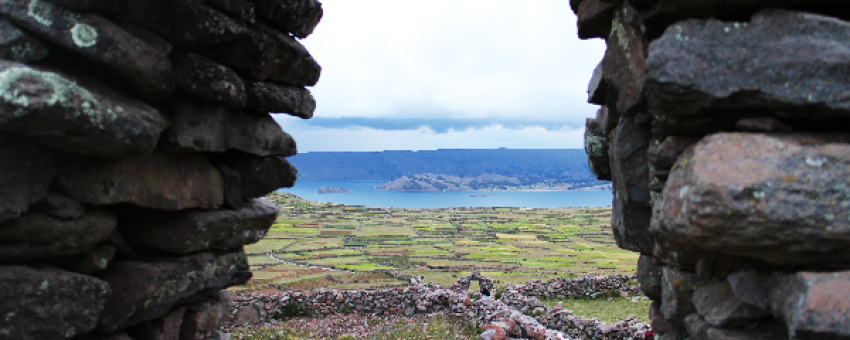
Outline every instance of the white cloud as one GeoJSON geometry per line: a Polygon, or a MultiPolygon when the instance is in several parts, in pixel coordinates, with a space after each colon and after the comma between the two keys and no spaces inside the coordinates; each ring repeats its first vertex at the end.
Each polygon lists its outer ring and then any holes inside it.
{"type": "Polygon", "coordinates": [[[602,41],[580,41],[576,36],[575,17],[565,0],[323,0],[325,16],[313,35],[302,41],[323,67],[322,79],[312,90],[318,102],[316,117],[471,118],[530,118],[580,124],[595,113],[595,107],[586,103],[586,85],[594,68],[605,52],[602,41]]]}

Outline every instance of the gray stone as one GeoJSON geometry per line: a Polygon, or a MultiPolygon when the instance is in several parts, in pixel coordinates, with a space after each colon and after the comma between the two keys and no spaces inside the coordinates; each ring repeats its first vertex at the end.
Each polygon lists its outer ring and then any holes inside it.
{"type": "Polygon", "coordinates": [[[841,272],[801,272],[794,274],[775,274],[770,280],[771,291],[769,297],[773,314],[781,318],[787,326],[788,334],[794,339],[808,340],[821,339],[850,339],[850,292],[850,270],[841,272]]]}
{"type": "Polygon", "coordinates": [[[173,56],[175,72],[179,89],[196,96],[206,101],[242,108],[246,105],[247,99],[245,85],[237,74],[229,68],[200,55],[191,53],[181,53],[173,56]]]}
{"type": "Polygon", "coordinates": [[[705,138],[682,155],[669,176],[650,228],[661,237],[694,251],[706,251],[759,260],[775,266],[790,266],[807,265],[826,266],[850,259],[850,189],[846,180],[850,172],[846,159],[850,158],[850,135],[833,135],[720,133],[705,138]]]}
{"type": "Polygon", "coordinates": [[[294,38],[261,24],[257,24],[226,46],[216,51],[216,57],[230,66],[248,75],[258,82],[267,79],[282,83],[297,86],[312,86],[317,83],[321,73],[321,66],[314,60],[305,47],[294,38]]]}
{"type": "Polygon", "coordinates": [[[587,119],[584,138],[585,147],[585,151],[588,157],[588,164],[592,173],[600,180],[611,180],[611,173],[609,157],[609,142],[606,136],[595,119],[587,119]]]}
{"type": "Polygon", "coordinates": [[[252,24],[255,23],[255,5],[248,0],[208,0],[207,4],[248,22],[252,24]]]}
{"type": "Polygon", "coordinates": [[[253,0],[257,8],[257,15],[273,23],[285,32],[302,39],[310,35],[323,16],[322,4],[316,0],[292,0],[288,1],[268,0],[253,0]]]}
{"type": "Polygon", "coordinates": [[[0,4],[0,12],[10,20],[43,38],[109,67],[121,75],[126,84],[132,86],[137,93],[149,98],[162,98],[168,95],[172,89],[168,78],[171,73],[171,68],[165,52],[153,47],[125,31],[117,25],[97,15],[77,13],[55,5],[53,1],[35,0],[9,0],[0,4]]]}
{"type": "Polygon", "coordinates": [[[230,150],[235,150],[261,156],[294,154],[296,149],[295,142],[290,135],[283,131],[268,113],[259,114],[246,112],[237,109],[181,98],[172,100],[167,109],[173,117],[174,121],[171,128],[166,132],[162,142],[162,147],[169,151],[180,152],[224,152],[230,150]]]}
{"type": "Polygon", "coordinates": [[[609,43],[603,61],[603,78],[607,84],[606,105],[611,110],[615,111],[618,116],[631,115],[639,112],[644,105],[645,101],[643,94],[644,80],[644,74],[646,63],[648,43],[640,28],[640,19],[636,10],[627,4],[620,4],[615,8],[610,34],[607,39],[609,43]]]}
{"type": "Polygon", "coordinates": [[[694,292],[693,301],[697,311],[711,326],[720,328],[758,320],[769,315],[769,312],[761,308],[745,303],[737,298],[728,283],[724,281],[699,288],[694,292]]]}
{"type": "Polygon", "coordinates": [[[122,233],[135,248],[179,254],[186,254],[209,249],[226,250],[257,242],[264,236],[277,217],[278,207],[264,198],[253,199],[246,207],[235,210],[203,211],[190,211],[174,213],[160,213],[149,211],[141,211],[129,218],[122,226],[122,233]]]}
{"type": "Polygon", "coordinates": [[[606,39],[610,34],[615,6],[610,3],[606,3],[599,0],[583,0],[579,6],[577,16],[578,14],[578,35],[580,39],[601,38],[606,39]]]}
{"type": "Polygon", "coordinates": [[[302,87],[283,85],[266,82],[249,82],[246,86],[247,91],[248,107],[261,112],[284,113],[301,118],[308,119],[312,117],[316,107],[316,102],[310,91],[302,87]]]}
{"type": "Polygon", "coordinates": [[[22,30],[7,20],[0,18],[0,59],[24,63],[37,61],[46,57],[49,53],[48,48],[37,39],[22,30]]]}
{"type": "Polygon", "coordinates": [[[232,160],[231,167],[240,174],[242,189],[242,195],[245,199],[249,199],[263,196],[282,187],[292,187],[295,183],[297,171],[283,156],[258,157],[245,154],[241,154],[232,160]]]}
{"type": "Polygon", "coordinates": [[[180,332],[180,340],[207,340],[216,336],[224,315],[229,316],[231,300],[230,294],[225,290],[221,290],[204,300],[188,305],[188,309],[184,317],[182,326],[180,332]]]}
{"type": "Polygon", "coordinates": [[[164,52],[168,55],[172,52],[173,46],[159,35],[146,27],[134,22],[128,21],[121,22],[121,27],[129,33],[152,46],[156,49],[164,52]]]}
{"type": "Polygon", "coordinates": [[[745,303],[764,309],[769,309],[769,303],[765,289],[765,284],[761,274],[760,276],[756,271],[749,270],[735,272],[727,276],[727,281],[735,297],[745,303]]]}
{"type": "Polygon", "coordinates": [[[0,131],[31,138],[47,146],[58,150],[114,158],[135,154],[147,154],[152,151],[167,123],[157,110],[143,103],[91,84],[87,86],[80,85],[80,80],[67,77],[61,74],[16,63],[0,61],[0,131]]]}
{"type": "Polygon", "coordinates": [[[107,240],[116,226],[117,220],[114,215],[101,210],[92,210],[78,220],[61,220],[36,212],[27,213],[18,219],[7,222],[0,226],[0,262],[20,262],[38,260],[54,259],[82,253],[92,249],[98,244],[107,240]]]}
{"type": "Polygon", "coordinates": [[[80,273],[89,274],[101,271],[107,268],[108,265],[113,258],[117,250],[116,247],[108,244],[103,244],[89,251],[73,256],[61,260],[57,265],[62,268],[71,271],[80,273]]]}
{"type": "Polygon", "coordinates": [[[35,268],[24,266],[0,266],[0,304],[0,310],[3,316],[0,320],[0,338],[27,340],[57,340],[71,338],[78,334],[85,333],[95,328],[98,316],[104,308],[105,301],[110,292],[110,286],[105,282],[93,277],[63,271],[51,268],[35,268]]]}
{"type": "MultiPolygon", "coordinates": [[[[618,247],[644,254],[652,254],[654,245],[653,239],[649,232],[650,221],[652,217],[652,210],[637,204],[627,202],[624,195],[615,188],[611,221],[612,231],[612,235],[617,243],[618,247]]],[[[617,182],[616,176],[613,183],[617,182]]]]}
{"type": "Polygon", "coordinates": [[[643,114],[636,116],[626,116],[621,118],[617,127],[611,134],[609,153],[612,177],[614,178],[614,186],[619,195],[622,195],[629,205],[639,205],[645,207],[650,207],[648,186],[649,182],[649,172],[647,158],[647,152],[651,138],[650,128],[641,124],[641,117],[649,115],[643,114]]]}
{"type": "Polygon", "coordinates": [[[669,136],[660,142],[657,140],[652,141],[648,149],[648,158],[651,166],[657,169],[670,169],[675,163],[678,158],[686,149],[699,141],[698,138],[683,136],[669,136]]]}
{"type": "Polygon", "coordinates": [[[111,332],[125,327],[161,317],[176,307],[206,298],[205,294],[197,295],[203,291],[219,290],[229,286],[243,284],[249,280],[251,276],[244,253],[241,249],[218,253],[205,252],[179,257],[165,257],[145,260],[125,261],[114,261],[108,269],[97,274],[101,279],[108,282],[113,291],[98,322],[98,331],[111,332]]]}
{"type": "Polygon", "coordinates": [[[602,66],[603,68],[604,59],[596,66],[593,72],[590,82],[589,82],[587,91],[588,95],[588,103],[600,105],[605,105],[605,97],[607,89],[607,85],[603,78],[603,73],[602,66]]]}
{"type": "Polygon", "coordinates": [[[0,133],[0,175],[0,223],[16,218],[27,211],[29,206],[44,199],[48,194],[48,188],[58,172],[58,162],[51,152],[29,141],[0,133]]]}
{"type": "Polygon", "coordinates": [[[694,116],[724,119],[728,116],[734,121],[752,115],[763,116],[766,111],[782,117],[811,118],[847,117],[850,112],[850,98],[847,94],[845,81],[850,77],[850,69],[840,66],[850,62],[850,52],[842,46],[850,37],[850,23],[833,18],[809,13],[770,9],[757,13],[750,22],[727,22],[716,20],[687,20],[669,27],[663,36],[652,43],[646,68],[646,90],[650,108],[671,119],[687,120],[694,116]]]}
{"type": "Polygon", "coordinates": [[[219,162],[215,164],[222,176],[223,180],[224,202],[225,205],[231,208],[236,209],[243,207],[247,204],[246,200],[242,197],[241,179],[240,174],[225,164],[219,162]]]}
{"type": "Polygon", "coordinates": [[[245,32],[245,27],[238,20],[211,8],[198,4],[199,1],[146,0],[51,0],[65,7],[76,9],[94,10],[107,13],[111,16],[142,24],[166,38],[172,44],[190,49],[212,48],[232,40],[245,32]]]}
{"type": "Polygon", "coordinates": [[[135,340],[176,340],[180,338],[182,322],[188,306],[182,306],[174,309],[161,318],[150,320],[129,328],[128,333],[135,340]]]}
{"type": "Polygon", "coordinates": [[[216,209],[222,205],[223,195],[222,179],[216,168],[211,165],[206,156],[198,154],[173,154],[157,152],[147,157],[129,157],[116,161],[108,161],[92,159],[76,159],[64,165],[57,179],[57,185],[72,197],[80,202],[99,205],[127,203],[142,207],[166,210],[179,210],[192,208],[207,209],[216,209]]]}
{"type": "Polygon", "coordinates": [[[774,319],[767,319],[755,321],[732,328],[720,328],[714,327],[705,321],[698,314],[692,314],[685,318],[685,323],[692,340],[766,340],[789,339],[788,334],[781,323],[774,319]]]}
{"type": "Polygon", "coordinates": [[[33,209],[53,217],[64,219],[77,219],[83,216],[86,210],[84,206],[72,198],[54,193],[49,193],[45,199],[33,206],[33,209]]]}
{"type": "Polygon", "coordinates": [[[660,309],[660,301],[653,301],[650,305],[648,312],[648,316],[650,320],[650,326],[655,333],[667,333],[674,329],[674,325],[664,319],[660,309]]]}
{"type": "Polygon", "coordinates": [[[641,292],[654,301],[660,301],[662,294],[662,267],[656,264],[655,259],[650,255],[642,255],[639,258],[637,266],[637,280],[640,284],[641,292]]]}
{"type": "Polygon", "coordinates": [[[694,292],[699,288],[710,284],[710,281],[704,280],[697,277],[696,274],[676,270],[668,266],[664,266],[662,272],[662,297],[661,310],[665,319],[670,320],[682,320],[687,316],[697,311],[692,301],[694,292]]]}

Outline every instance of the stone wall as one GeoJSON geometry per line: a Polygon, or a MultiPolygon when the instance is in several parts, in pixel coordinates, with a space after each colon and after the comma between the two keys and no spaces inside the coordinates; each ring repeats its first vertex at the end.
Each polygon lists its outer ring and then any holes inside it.
{"type": "Polygon", "coordinates": [[[284,159],[296,153],[295,141],[276,124],[269,112],[279,112],[310,119],[316,104],[306,87],[317,83],[321,68],[297,39],[308,36],[322,17],[321,4],[315,0],[11,0],[0,2],[0,288],[0,339],[177,339],[218,340],[218,326],[229,309],[230,298],[222,288],[243,283],[251,277],[242,246],[262,239],[277,215],[277,206],[262,198],[267,192],[293,184],[296,170],[284,159]]]}
{"type": "Polygon", "coordinates": [[[619,247],[641,253],[637,275],[645,294],[655,301],[649,312],[659,339],[850,339],[850,202],[850,135],[846,126],[850,119],[850,48],[850,16],[842,1],[828,0],[677,1],[673,0],[571,0],[582,39],[601,38],[607,41],[607,51],[591,77],[587,101],[601,106],[596,117],[587,121],[585,144],[592,170],[601,179],[613,180],[615,190],[612,225],[619,247]]]}

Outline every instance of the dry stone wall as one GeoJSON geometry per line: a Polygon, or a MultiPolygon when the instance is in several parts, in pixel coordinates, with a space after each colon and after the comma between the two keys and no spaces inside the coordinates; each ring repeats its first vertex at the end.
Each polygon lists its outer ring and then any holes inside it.
{"type": "Polygon", "coordinates": [[[601,106],[595,117],[587,120],[585,144],[592,171],[601,179],[614,180],[612,228],[619,247],[641,253],[637,276],[644,293],[654,301],[649,312],[658,339],[850,339],[850,231],[848,166],[850,158],[850,136],[846,127],[850,119],[850,49],[850,17],[842,1],[826,0],[681,1],[671,0],[570,0],[577,15],[580,38],[604,38],[608,47],[588,86],[588,101],[601,106]]]}
{"type": "Polygon", "coordinates": [[[219,326],[232,300],[223,288],[244,283],[251,277],[243,247],[262,238],[277,216],[277,206],[261,197],[272,190],[294,184],[296,170],[284,159],[296,153],[295,141],[275,123],[269,111],[310,119],[317,104],[306,87],[317,83],[322,68],[297,40],[308,36],[322,17],[322,4],[314,0],[11,0],[0,2],[0,288],[0,339],[114,339],[154,339],[207,340],[220,339],[219,326]]]}

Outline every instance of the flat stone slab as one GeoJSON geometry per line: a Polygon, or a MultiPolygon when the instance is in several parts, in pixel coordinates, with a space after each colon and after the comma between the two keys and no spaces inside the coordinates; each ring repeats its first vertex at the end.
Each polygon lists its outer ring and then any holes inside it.
{"type": "Polygon", "coordinates": [[[201,55],[189,53],[173,56],[175,72],[178,79],[178,88],[204,100],[240,108],[246,106],[247,98],[244,83],[238,75],[228,67],[219,64],[201,55]]]}
{"type": "Polygon", "coordinates": [[[296,148],[294,139],[281,128],[269,113],[259,113],[245,112],[236,108],[221,106],[188,99],[175,99],[167,109],[173,118],[173,123],[171,127],[165,134],[162,147],[169,151],[180,152],[215,152],[219,153],[231,150],[235,150],[260,156],[279,155],[288,155],[294,153],[296,148]]]}
{"type": "Polygon", "coordinates": [[[127,203],[142,207],[166,210],[179,210],[192,208],[205,209],[216,209],[223,204],[223,180],[217,169],[210,163],[205,155],[197,154],[173,154],[157,152],[149,156],[128,157],[117,161],[108,161],[92,159],[77,159],[64,165],[57,179],[57,185],[64,190],[73,198],[84,203],[100,205],[127,203]]]}
{"type": "Polygon", "coordinates": [[[250,108],[261,112],[278,113],[284,113],[301,118],[308,119],[312,117],[316,107],[316,102],[310,91],[305,88],[296,86],[276,84],[268,82],[250,82],[246,84],[247,92],[247,103],[250,108]]]}
{"type": "Polygon", "coordinates": [[[648,43],[640,28],[640,19],[636,10],[627,4],[620,4],[614,10],[613,21],[607,41],[613,42],[608,45],[602,64],[603,78],[607,86],[605,100],[609,110],[613,110],[616,116],[631,115],[637,113],[645,101],[644,96],[644,71],[646,64],[648,43]]]}
{"type": "Polygon", "coordinates": [[[59,162],[55,155],[48,150],[28,140],[0,133],[0,175],[0,223],[16,218],[28,210],[30,205],[39,202],[48,196],[48,188],[57,174],[59,162]]]}
{"type": "Polygon", "coordinates": [[[248,29],[241,35],[215,53],[215,57],[230,66],[248,75],[256,81],[270,80],[295,86],[313,86],[318,82],[321,72],[321,67],[311,55],[307,49],[294,38],[262,24],[257,24],[252,29],[248,29]]]}
{"type": "Polygon", "coordinates": [[[260,157],[244,154],[242,154],[231,163],[231,167],[239,174],[241,181],[241,185],[242,197],[246,199],[261,197],[271,192],[283,187],[291,187],[295,184],[297,171],[284,157],[280,156],[260,157]]]}
{"type": "Polygon", "coordinates": [[[141,212],[128,219],[128,223],[122,227],[122,233],[135,248],[171,253],[184,254],[210,249],[225,250],[256,242],[263,238],[276,219],[278,210],[277,206],[264,198],[253,199],[246,207],[235,210],[203,211],[191,211],[168,214],[146,211],[141,212]]]}
{"type": "Polygon", "coordinates": [[[705,138],[682,154],[674,166],[663,191],[663,200],[656,204],[651,229],[656,235],[683,247],[755,259],[779,266],[793,266],[804,265],[827,266],[832,262],[841,262],[850,259],[850,191],[847,180],[850,175],[850,135],[835,135],[719,133],[705,138]]]}
{"type": "Polygon", "coordinates": [[[667,117],[688,120],[690,116],[703,115],[717,116],[728,115],[740,117],[768,112],[779,116],[808,119],[850,116],[850,94],[847,90],[850,69],[839,65],[850,64],[850,50],[845,48],[846,41],[850,40],[850,23],[835,18],[809,13],[770,9],[756,13],[750,22],[730,22],[694,19],[683,21],[669,27],[662,36],[650,45],[646,69],[646,92],[650,107],[667,117]]]}
{"type": "Polygon", "coordinates": [[[323,16],[322,4],[316,0],[300,0],[290,1],[268,0],[254,0],[257,10],[257,15],[267,20],[285,32],[289,33],[298,38],[304,38],[311,34],[323,16]]]}
{"type": "Polygon", "coordinates": [[[179,257],[164,257],[155,259],[134,261],[117,261],[112,263],[107,270],[98,273],[98,277],[109,283],[113,293],[107,301],[98,323],[98,331],[109,332],[146,321],[158,318],[178,306],[205,298],[204,291],[217,290],[247,282],[251,276],[244,251],[240,250],[225,252],[205,252],[179,257]]]}
{"type": "Polygon", "coordinates": [[[128,155],[149,154],[157,144],[160,134],[167,126],[166,120],[155,108],[134,99],[128,98],[94,84],[81,85],[80,80],[47,70],[0,60],[0,130],[32,139],[52,148],[72,153],[80,153],[109,158],[116,158],[128,155]]]}
{"type": "Polygon", "coordinates": [[[36,38],[22,30],[12,23],[5,19],[0,19],[0,59],[18,62],[32,62],[40,60],[46,57],[49,53],[48,48],[36,38]]]}
{"type": "Polygon", "coordinates": [[[79,219],[65,220],[55,218],[36,212],[28,213],[17,219],[0,225],[0,257],[5,262],[23,262],[27,261],[57,259],[86,252],[92,249],[109,238],[118,223],[115,216],[104,211],[92,210],[79,219]]]}
{"type": "Polygon", "coordinates": [[[792,338],[804,340],[827,339],[845,339],[850,338],[850,271],[817,273],[813,272],[802,272],[788,275],[776,274],[770,281],[773,288],[770,294],[771,307],[773,314],[781,317],[787,326],[788,333],[792,338]]]}
{"type": "Polygon", "coordinates": [[[109,284],[96,278],[51,268],[37,268],[25,266],[9,265],[0,267],[0,306],[3,315],[0,319],[0,338],[9,339],[34,340],[67,339],[94,329],[110,290],[109,284]]]}
{"type": "Polygon", "coordinates": [[[0,4],[0,12],[10,20],[43,38],[74,52],[85,56],[117,71],[125,82],[141,94],[150,98],[161,98],[166,96],[172,89],[168,80],[171,73],[171,66],[165,51],[159,50],[130,34],[114,23],[98,15],[78,13],[53,5],[54,1],[36,0],[8,0],[0,4]]]}

